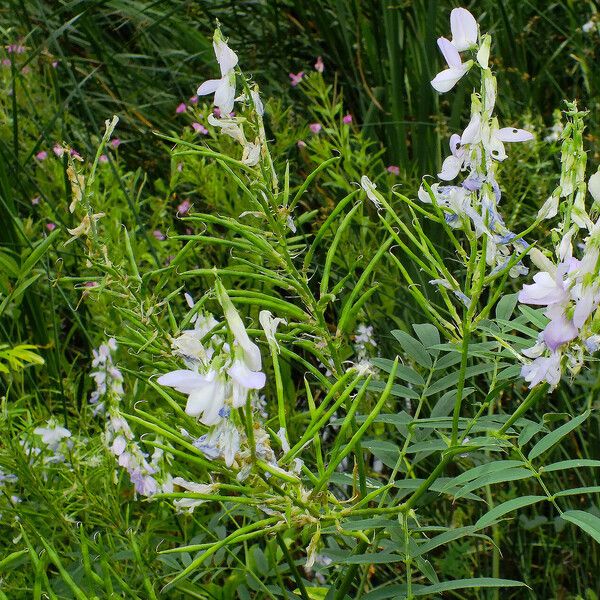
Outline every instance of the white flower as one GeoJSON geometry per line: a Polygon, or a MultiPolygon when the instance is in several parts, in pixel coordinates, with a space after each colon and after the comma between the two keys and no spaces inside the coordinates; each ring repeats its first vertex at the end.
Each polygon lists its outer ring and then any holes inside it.
{"type": "Polygon", "coordinates": [[[376,186],[367,176],[363,175],[361,178],[360,182],[363,189],[366,193],[368,197],[378,210],[381,208],[381,204],[375,192],[376,186]]]}
{"type": "Polygon", "coordinates": [[[588,188],[589,192],[592,196],[595,202],[600,202],[600,170],[591,176],[588,182],[588,188]]]}
{"type": "Polygon", "coordinates": [[[452,45],[459,51],[464,51],[476,45],[478,38],[478,29],[476,20],[470,12],[463,8],[456,8],[451,11],[450,19],[452,36],[452,45]]]}
{"type": "Polygon", "coordinates": [[[70,438],[72,434],[69,430],[59,425],[54,419],[51,419],[46,422],[47,427],[38,427],[34,429],[34,434],[41,436],[43,443],[47,445],[50,450],[56,451],[61,441],[66,438],[70,438]]]}
{"type": "Polygon", "coordinates": [[[235,96],[235,90],[236,78],[234,69],[238,62],[238,57],[228,46],[219,30],[216,30],[213,39],[213,44],[215,55],[221,71],[221,78],[206,81],[198,87],[197,94],[201,96],[214,93],[214,104],[220,109],[222,116],[227,116],[233,111],[235,96]]]}
{"type": "Polygon", "coordinates": [[[442,37],[438,39],[438,46],[444,57],[448,65],[448,69],[444,70],[437,74],[431,82],[432,87],[437,91],[441,93],[445,93],[452,89],[461,78],[469,71],[473,64],[472,59],[463,64],[459,53],[455,45],[445,38],[442,37]]]}
{"type": "Polygon", "coordinates": [[[171,387],[188,396],[185,412],[191,416],[199,418],[202,423],[209,426],[218,423],[224,415],[223,411],[227,394],[227,383],[222,375],[213,370],[204,375],[191,370],[176,370],[160,376],[156,381],[161,385],[171,387]]]}
{"type": "Polygon", "coordinates": [[[582,30],[584,33],[588,33],[594,29],[594,22],[591,20],[587,21],[589,22],[584,23],[583,27],[582,25],[582,30]]]}
{"type": "Polygon", "coordinates": [[[275,337],[276,330],[279,324],[287,324],[286,320],[282,318],[274,318],[270,311],[266,310],[262,310],[259,314],[259,321],[264,330],[267,341],[279,351],[279,345],[275,337]]]}
{"type": "MultiPolygon", "coordinates": [[[[188,481],[179,476],[172,479],[172,484],[176,485],[188,491],[193,493],[209,495],[214,493],[218,488],[218,484],[202,484],[188,481]]],[[[186,512],[191,514],[196,507],[207,501],[207,499],[193,498],[180,498],[173,501],[173,503],[177,510],[177,512],[186,512]]]]}

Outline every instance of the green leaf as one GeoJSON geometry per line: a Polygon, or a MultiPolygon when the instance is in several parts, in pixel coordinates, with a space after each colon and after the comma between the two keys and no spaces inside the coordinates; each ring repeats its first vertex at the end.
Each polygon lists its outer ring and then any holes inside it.
{"type": "Polygon", "coordinates": [[[518,294],[507,294],[501,298],[496,307],[496,318],[504,320],[509,320],[517,304],[518,294]]]}
{"type": "Polygon", "coordinates": [[[512,469],[523,465],[522,461],[516,460],[504,460],[500,461],[496,461],[475,467],[464,472],[450,480],[450,485],[460,486],[483,476],[512,469]]]}
{"type": "Polygon", "coordinates": [[[574,459],[568,460],[561,461],[544,466],[539,470],[542,472],[548,472],[567,469],[585,467],[600,467],[600,460],[584,459],[574,459]]]}
{"type": "Polygon", "coordinates": [[[392,330],[391,333],[400,344],[406,355],[414,361],[429,370],[432,366],[431,357],[421,342],[411,336],[407,333],[400,330],[392,330]]]}
{"type": "Polygon", "coordinates": [[[413,324],[413,328],[422,344],[433,357],[437,357],[439,353],[436,349],[430,348],[440,343],[440,335],[438,330],[434,325],[427,323],[423,324],[413,324]]]}
{"type": "Polygon", "coordinates": [[[513,499],[500,504],[495,507],[482,516],[475,524],[475,529],[478,530],[489,526],[495,523],[501,517],[509,513],[519,509],[539,502],[547,499],[546,496],[535,496],[531,495],[513,499]]]}
{"type": "Polygon", "coordinates": [[[463,487],[454,495],[456,499],[462,498],[465,495],[487,485],[491,485],[501,483],[525,479],[532,477],[534,475],[529,468],[516,467],[518,468],[508,469],[495,473],[485,475],[476,479],[463,487]]]}
{"type": "MultiPolygon", "coordinates": [[[[398,364],[396,372],[396,378],[401,379],[414,385],[420,386],[424,386],[425,382],[422,376],[413,369],[409,367],[398,364]]],[[[394,363],[394,361],[383,358],[373,358],[371,360],[372,364],[387,373],[390,373],[394,363]]]]}
{"type": "Polygon", "coordinates": [[[462,579],[444,582],[421,588],[414,592],[414,596],[426,596],[442,592],[461,589],[482,588],[522,587],[526,587],[525,583],[512,580],[484,577],[480,578],[462,579]]]}
{"type": "Polygon", "coordinates": [[[529,453],[528,459],[532,460],[538,457],[557,443],[565,436],[582,424],[590,415],[590,411],[588,410],[581,415],[573,419],[545,436],[535,444],[529,453]]]}
{"type": "Polygon", "coordinates": [[[562,513],[561,518],[574,524],[593,537],[596,542],[600,543],[600,518],[584,511],[578,510],[569,510],[562,513]]]}

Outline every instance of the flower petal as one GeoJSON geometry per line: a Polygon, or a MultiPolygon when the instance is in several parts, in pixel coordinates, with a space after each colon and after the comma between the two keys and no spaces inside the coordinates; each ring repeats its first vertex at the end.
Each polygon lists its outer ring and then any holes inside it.
{"type": "Polygon", "coordinates": [[[228,373],[234,381],[243,386],[250,389],[260,389],[264,387],[266,381],[266,377],[264,373],[260,371],[252,371],[245,362],[237,359],[228,370],[228,373]]]}
{"type": "Polygon", "coordinates": [[[441,93],[445,93],[452,89],[457,82],[462,78],[469,69],[471,65],[468,62],[457,68],[450,68],[440,72],[436,76],[431,82],[432,87],[437,91],[441,93]]]}
{"type": "Polygon", "coordinates": [[[533,140],[534,138],[533,134],[527,131],[522,129],[512,128],[501,128],[495,133],[495,137],[500,140],[504,142],[523,142],[533,140]]]}
{"type": "Polygon", "coordinates": [[[444,37],[440,37],[437,41],[438,46],[447,63],[450,68],[460,68],[462,64],[462,61],[459,53],[455,46],[448,40],[444,37]]]}
{"type": "Polygon", "coordinates": [[[458,51],[463,51],[477,44],[478,32],[477,22],[471,13],[467,10],[463,8],[456,8],[451,11],[450,19],[452,36],[452,43],[458,51]]]}
{"type": "Polygon", "coordinates": [[[208,80],[204,82],[198,87],[197,91],[197,95],[202,96],[210,94],[215,93],[218,88],[222,82],[222,79],[211,79],[213,80],[208,80]]]}
{"type": "Polygon", "coordinates": [[[156,381],[160,385],[171,387],[184,394],[191,394],[196,388],[201,387],[206,384],[206,378],[196,372],[189,370],[176,370],[160,376],[156,381]]]}
{"type": "Polygon", "coordinates": [[[445,181],[450,181],[454,179],[459,173],[463,163],[462,159],[452,155],[446,158],[443,163],[441,172],[437,174],[439,178],[445,181]]]}

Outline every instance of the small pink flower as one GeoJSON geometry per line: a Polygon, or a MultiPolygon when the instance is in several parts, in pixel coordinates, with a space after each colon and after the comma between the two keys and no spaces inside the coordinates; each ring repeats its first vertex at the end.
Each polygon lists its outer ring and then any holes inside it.
{"type": "Polygon", "coordinates": [[[309,126],[310,131],[314,134],[318,134],[321,130],[322,129],[322,125],[319,123],[311,123],[309,126]]]}
{"type": "Polygon", "coordinates": [[[343,123],[347,125],[352,123],[353,119],[352,115],[348,113],[342,118],[343,123]]]}
{"type": "Polygon", "coordinates": [[[301,71],[296,74],[293,73],[289,73],[290,81],[291,86],[294,87],[298,85],[302,80],[304,76],[304,73],[305,72],[301,71]]]}
{"type": "Polygon", "coordinates": [[[159,229],[153,231],[153,236],[159,241],[161,241],[165,240],[165,236],[159,229]]]}
{"type": "Polygon", "coordinates": [[[187,105],[186,104],[182,102],[177,107],[175,112],[178,114],[184,113],[187,109],[187,105]]]}
{"type": "Polygon", "coordinates": [[[46,224],[46,226],[47,230],[51,232],[56,229],[56,225],[52,222],[50,222],[46,224]]]}
{"type": "Polygon", "coordinates": [[[47,159],[48,155],[49,154],[45,151],[41,151],[37,153],[35,157],[38,161],[43,161],[47,159]]]}
{"type": "Polygon", "coordinates": [[[187,199],[186,199],[181,202],[177,208],[177,214],[180,215],[184,215],[189,212],[189,211],[191,207],[191,202],[187,199]]]}
{"type": "Polygon", "coordinates": [[[59,63],[59,61],[56,61],[56,60],[51,63],[52,67],[56,69],[59,63]]]}
{"type": "Polygon", "coordinates": [[[201,134],[206,135],[209,133],[208,129],[201,124],[197,122],[193,122],[191,126],[196,133],[200,133],[201,134]]]}
{"type": "Polygon", "coordinates": [[[73,158],[80,159],[82,158],[80,154],[75,149],[71,149],[70,152],[70,154],[73,158]]]}
{"type": "Polygon", "coordinates": [[[89,288],[93,288],[98,286],[98,282],[94,281],[89,281],[84,283],[84,287],[89,288]]]}
{"type": "Polygon", "coordinates": [[[298,140],[297,143],[297,147],[300,148],[304,148],[308,145],[302,140],[298,140]]]}
{"type": "Polygon", "coordinates": [[[99,158],[99,163],[104,164],[108,163],[108,156],[105,154],[101,154],[99,158]]]}
{"type": "Polygon", "coordinates": [[[192,104],[197,104],[199,99],[200,98],[196,95],[193,96],[189,98],[189,102],[192,104]]]}
{"type": "Polygon", "coordinates": [[[40,201],[40,197],[39,196],[35,196],[37,197],[32,198],[31,203],[33,205],[39,205],[40,201]]]}
{"type": "Polygon", "coordinates": [[[7,47],[7,51],[8,53],[12,53],[21,54],[25,52],[25,48],[23,45],[19,44],[12,44],[7,47]]]}
{"type": "Polygon", "coordinates": [[[322,59],[319,55],[314,66],[315,70],[320,73],[323,73],[324,71],[324,64],[322,59]]]}
{"type": "Polygon", "coordinates": [[[54,154],[58,157],[62,157],[64,153],[65,150],[64,149],[60,144],[55,144],[53,148],[53,150],[54,154]]]}
{"type": "Polygon", "coordinates": [[[5,66],[10,66],[11,64],[11,60],[7,58],[6,58],[2,60],[2,65],[5,66]]]}
{"type": "Polygon", "coordinates": [[[219,108],[214,106],[213,113],[216,118],[220,118],[221,116],[221,112],[219,108]]]}
{"type": "Polygon", "coordinates": [[[121,143],[121,140],[118,138],[113,138],[109,143],[112,148],[115,149],[119,147],[121,143]]]}
{"type": "Polygon", "coordinates": [[[386,170],[391,174],[397,176],[400,174],[400,170],[399,166],[393,165],[389,165],[386,170]]]}

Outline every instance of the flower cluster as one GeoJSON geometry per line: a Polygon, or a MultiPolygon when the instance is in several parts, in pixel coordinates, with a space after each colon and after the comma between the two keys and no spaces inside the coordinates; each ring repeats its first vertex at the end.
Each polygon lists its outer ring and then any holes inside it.
{"type": "Polygon", "coordinates": [[[471,95],[471,114],[469,123],[461,134],[453,134],[450,139],[450,155],[444,161],[438,177],[443,182],[421,187],[418,196],[423,203],[435,202],[444,212],[447,223],[454,228],[460,228],[477,237],[485,235],[485,260],[495,273],[509,267],[512,278],[528,272],[521,262],[511,261],[513,251],[520,252],[527,248],[526,242],[508,230],[497,208],[501,198],[501,191],[495,176],[497,163],[505,160],[507,156],[504,144],[508,142],[524,142],[533,139],[532,133],[511,127],[501,128],[494,114],[497,84],[489,65],[491,39],[488,33],[480,37],[475,19],[466,9],[458,8],[451,12],[452,41],[439,37],[438,45],[448,64],[449,68],[439,73],[430,83],[440,93],[448,92],[468,71],[477,65],[481,74],[481,87],[479,92],[471,95]],[[454,180],[462,172],[467,173],[460,185],[451,185],[446,183],[454,180]],[[474,57],[463,63],[460,52],[470,52],[474,57]]]}
{"type": "MultiPolygon", "coordinates": [[[[188,396],[186,411],[190,416],[198,417],[203,424],[209,426],[218,424],[229,416],[231,410],[245,405],[250,392],[264,388],[266,378],[263,372],[260,351],[257,345],[250,340],[240,316],[232,303],[221,282],[217,280],[216,289],[217,297],[223,309],[226,321],[233,338],[232,344],[224,341],[220,335],[212,335],[206,344],[203,339],[219,325],[212,315],[196,315],[194,329],[185,331],[173,343],[175,353],[183,358],[187,368],[173,371],[159,377],[157,383],[171,387],[188,396]]],[[[193,301],[187,296],[190,307],[194,307],[193,301]]]]}
{"type": "Polygon", "coordinates": [[[236,75],[235,68],[238,62],[238,58],[234,51],[230,49],[222,35],[218,28],[213,35],[213,46],[216,58],[220,68],[221,78],[208,80],[201,84],[197,91],[197,96],[214,95],[215,114],[208,115],[208,121],[212,126],[220,128],[222,132],[237,141],[243,147],[242,162],[249,166],[257,165],[261,157],[261,140],[259,135],[252,141],[247,140],[244,130],[245,117],[235,116],[233,111],[235,102],[242,102],[249,100],[259,118],[263,117],[264,109],[257,87],[250,92],[249,97],[244,93],[236,99],[236,75]]]}
{"type": "Polygon", "coordinates": [[[583,113],[579,112],[575,104],[570,103],[566,114],[571,119],[563,133],[561,178],[558,186],[540,210],[539,218],[552,218],[561,212],[562,220],[553,233],[557,243],[555,248],[556,264],[536,248],[528,254],[539,271],[533,278],[534,284],[524,285],[518,296],[521,303],[545,308],[544,313],[550,320],[540,335],[536,344],[523,352],[524,356],[535,359],[522,367],[522,374],[532,387],[544,381],[554,388],[559,382],[564,364],[574,376],[581,368],[586,353],[594,353],[600,345],[600,329],[594,318],[594,314],[600,302],[600,275],[599,268],[600,246],[600,219],[594,222],[586,210],[585,201],[588,188],[596,203],[600,200],[599,173],[593,175],[586,186],[585,177],[587,157],[583,147],[583,113]],[[574,242],[581,230],[588,233],[582,242],[574,246],[580,250],[579,259],[573,255],[574,242]]]}
{"type": "Polygon", "coordinates": [[[122,373],[114,364],[112,355],[117,349],[117,341],[112,338],[93,351],[92,366],[98,370],[90,373],[98,388],[90,395],[90,402],[94,407],[94,415],[105,414],[106,419],[103,440],[104,444],[117,459],[119,466],[126,470],[137,493],[144,496],[150,496],[156,493],[172,491],[172,477],[164,467],[166,459],[162,450],[157,448],[151,458],[140,448],[130,427],[120,410],[120,402],[124,394],[122,373]]]}
{"type": "Polygon", "coordinates": [[[52,454],[48,456],[44,456],[44,463],[61,463],[66,461],[65,456],[73,446],[71,438],[73,434],[68,429],[59,425],[55,418],[50,418],[44,427],[40,426],[35,428],[33,433],[41,437],[41,441],[45,446],[47,450],[52,454]]]}

